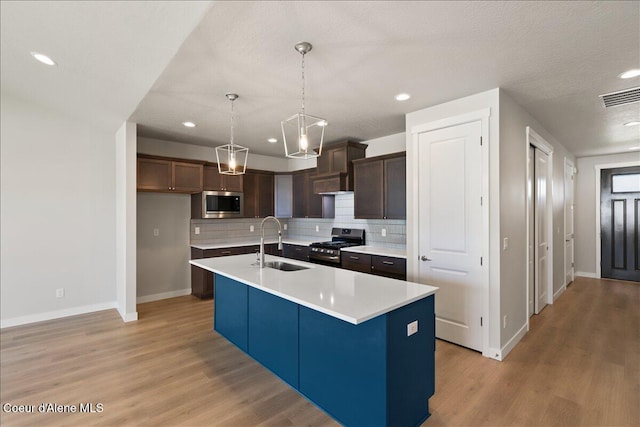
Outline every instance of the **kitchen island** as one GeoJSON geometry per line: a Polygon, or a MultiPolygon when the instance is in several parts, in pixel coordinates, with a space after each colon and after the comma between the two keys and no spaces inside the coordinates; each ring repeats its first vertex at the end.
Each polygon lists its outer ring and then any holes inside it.
{"type": "Polygon", "coordinates": [[[304,268],[296,271],[284,271],[268,267],[260,269],[254,254],[192,260],[191,264],[216,273],[214,329],[341,423],[348,426],[416,426],[429,416],[428,400],[434,391],[434,358],[435,344],[434,287],[266,255],[266,262],[277,261],[304,268]]]}

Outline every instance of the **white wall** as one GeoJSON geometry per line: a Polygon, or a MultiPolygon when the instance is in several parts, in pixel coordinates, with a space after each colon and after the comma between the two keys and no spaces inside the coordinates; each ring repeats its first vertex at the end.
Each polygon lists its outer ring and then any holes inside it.
{"type": "Polygon", "coordinates": [[[527,188],[526,165],[527,152],[526,127],[530,126],[549,143],[553,146],[553,175],[552,179],[553,217],[553,294],[564,288],[564,162],[567,157],[574,161],[573,156],[531,116],[506,93],[501,89],[500,94],[500,239],[509,238],[509,249],[500,251],[500,313],[502,317],[507,316],[507,327],[502,327],[501,338],[501,348],[509,346],[510,341],[523,334],[526,329],[528,317],[527,310],[527,257],[526,252],[527,240],[526,207],[527,188]]]}
{"type": "Polygon", "coordinates": [[[600,165],[635,162],[640,164],[640,155],[638,151],[619,154],[578,158],[576,166],[578,170],[576,177],[575,212],[575,264],[576,274],[595,278],[596,271],[596,195],[600,190],[596,188],[595,166],[600,165]]]}
{"type": "Polygon", "coordinates": [[[2,328],[15,325],[115,307],[115,229],[114,186],[115,178],[113,133],[87,124],[3,93],[1,99],[1,135],[0,139],[1,181],[0,185],[1,271],[0,275],[2,328]],[[64,298],[55,298],[55,290],[64,287],[64,298]]]}
{"type": "Polygon", "coordinates": [[[406,135],[405,131],[400,133],[394,134],[362,142],[368,145],[366,152],[366,157],[372,157],[399,152],[406,151],[406,135]]]}

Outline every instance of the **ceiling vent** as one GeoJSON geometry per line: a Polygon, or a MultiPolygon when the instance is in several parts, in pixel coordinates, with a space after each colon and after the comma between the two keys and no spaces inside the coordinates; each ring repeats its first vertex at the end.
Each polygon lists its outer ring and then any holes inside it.
{"type": "Polygon", "coordinates": [[[602,99],[603,103],[606,108],[640,102],[640,87],[633,88],[627,89],[624,90],[607,94],[599,95],[602,99]]]}

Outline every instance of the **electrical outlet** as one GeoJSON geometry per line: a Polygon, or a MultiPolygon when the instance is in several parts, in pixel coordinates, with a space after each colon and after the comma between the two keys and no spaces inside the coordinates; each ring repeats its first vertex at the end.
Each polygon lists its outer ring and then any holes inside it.
{"type": "Polygon", "coordinates": [[[153,230],[153,234],[156,238],[157,236],[158,238],[160,231],[158,228],[154,228],[153,230]]]}
{"type": "Polygon", "coordinates": [[[195,227],[195,234],[198,235],[200,234],[200,227],[195,227]]]}
{"type": "Polygon", "coordinates": [[[286,231],[288,228],[288,226],[285,222],[285,224],[283,224],[283,229],[286,231]]]}
{"type": "Polygon", "coordinates": [[[315,227],[315,231],[318,232],[319,232],[319,225],[316,225],[315,227]]]}
{"type": "Polygon", "coordinates": [[[56,298],[63,298],[64,296],[64,288],[60,288],[56,289],[56,298]]]}
{"type": "Polygon", "coordinates": [[[417,320],[407,324],[407,336],[410,336],[418,332],[418,322],[417,320]]]}
{"type": "Polygon", "coordinates": [[[506,251],[509,245],[509,238],[504,238],[503,241],[503,250],[506,251]]]}
{"type": "Polygon", "coordinates": [[[254,225],[250,225],[250,232],[254,232],[254,225]]]}
{"type": "Polygon", "coordinates": [[[503,320],[503,328],[506,329],[507,325],[507,315],[504,315],[503,320]]]}
{"type": "Polygon", "coordinates": [[[381,235],[382,237],[386,237],[387,233],[387,231],[384,227],[382,230],[381,228],[381,235]]]}

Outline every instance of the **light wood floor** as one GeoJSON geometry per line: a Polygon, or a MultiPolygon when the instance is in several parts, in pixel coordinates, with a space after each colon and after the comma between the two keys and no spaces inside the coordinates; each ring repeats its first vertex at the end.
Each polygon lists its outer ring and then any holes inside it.
{"type": "MultiPolygon", "coordinates": [[[[1,330],[1,403],[38,405],[44,402],[71,405],[82,403],[104,404],[104,412],[84,414],[74,413],[16,414],[0,412],[2,426],[110,425],[115,426],[280,426],[337,425],[333,420],[239,350],[212,331],[212,303],[188,296],[139,305],[139,321],[123,325],[115,310],[1,330]]],[[[532,319],[531,330],[503,362],[486,359],[479,354],[442,341],[437,341],[436,364],[436,393],[431,400],[432,415],[423,426],[578,425],[615,426],[640,426],[640,286],[624,282],[578,278],[554,304],[532,319]]]]}

